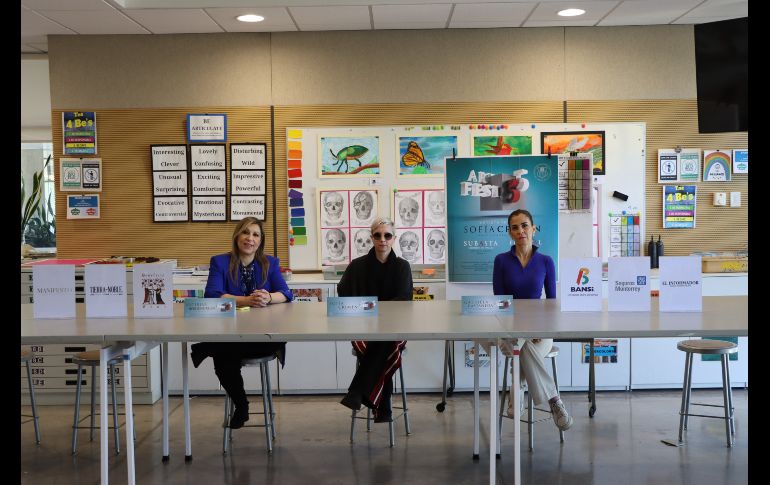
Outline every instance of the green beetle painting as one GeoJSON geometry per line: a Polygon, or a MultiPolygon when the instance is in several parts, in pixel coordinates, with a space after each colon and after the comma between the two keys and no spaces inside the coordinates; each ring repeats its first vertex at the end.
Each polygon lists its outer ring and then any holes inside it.
{"type": "Polygon", "coordinates": [[[343,162],[345,166],[345,172],[349,171],[348,161],[353,160],[357,161],[360,168],[361,164],[360,158],[370,150],[368,148],[360,145],[351,145],[353,146],[348,146],[341,149],[335,154],[331,149],[329,150],[332,155],[337,161],[334,168],[338,171],[341,171],[343,162]]]}

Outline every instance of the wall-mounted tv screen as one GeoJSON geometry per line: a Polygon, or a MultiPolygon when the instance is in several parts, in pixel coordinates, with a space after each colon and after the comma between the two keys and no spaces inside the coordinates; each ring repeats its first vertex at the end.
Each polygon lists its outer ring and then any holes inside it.
{"type": "Polygon", "coordinates": [[[694,25],[698,117],[699,133],[707,133],[748,131],[748,17],[694,25]]]}

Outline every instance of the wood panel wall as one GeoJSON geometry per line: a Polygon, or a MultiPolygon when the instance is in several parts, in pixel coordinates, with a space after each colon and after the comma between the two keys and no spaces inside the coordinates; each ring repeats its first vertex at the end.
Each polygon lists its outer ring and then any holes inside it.
{"type": "MultiPolygon", "coordinates": [[[[748,175],[735,176],[732,182],[698,182],[697,229],[662,230],[662,187],[657,182],[657,149],[674,147],[711,149],[747,148],[748,133],[701,135],[697,129],[697,106],[695,100],[641,100],[637,101],[575,101],[566,103],[567,118],[561,101],[537,102],[496,102],[308,105],[275,107],[272,132],[270,107],[203,107],[97,110],[98,155],[103,163],[103,189],[101,193],[101,218],[96,220],[66,220],[66,193],[57,191],[57,245],[59,258],[126,256],[149,256],[176,259],[181,267],[207,263],[211,256],[228,250],[234,222],[152,223],[151,144],[184,144],[186,139],[186,114],[191,113],[227,113],[229,143],[262,142],[267,144],[267,171],[266,252],[278,256],[284,266],[288,266],[288,231],[286,159],[286,128],[292,126],[355,126],[500,123],[619,122],[647,122],[646,201],[647,234],[662,234],[668,255],[685,255],[695,251],[721,251],[746,249],[748,239],[748,175]],[[712,192],[741,191],[742,208],[712,207],[712,192]]],[[[52,122],[57,181],[62,148],[61,110],[52,110],[52,122]]],[[[622,160],[608,160],[608,170],[622,170],[622,160]]],[[[72,109],[89,110],[81,106],[72,109]]]]}

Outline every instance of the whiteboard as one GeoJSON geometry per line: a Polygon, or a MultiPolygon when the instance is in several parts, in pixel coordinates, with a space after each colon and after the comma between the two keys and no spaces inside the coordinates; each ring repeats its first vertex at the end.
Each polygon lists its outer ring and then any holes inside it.
{"type": "MultiPolygon", "coordinates": [[[[288,127],[287,142],[301,145],[301,189],[305,224],[308,241],[306,245],[289,245],[289,264],[292,270],[321,270],[320,259],[318,208],[318,191],[337,188],[348,190],[378,190],[377,204],[380,216],[391,216],[391,193],[397,189],[419,188],[424,189],[444,189],[444,178],[432,176],[399,176],[398,136],[405,134],[417,136],[457,135],[457,156],[472,156],[473,136],[532,136],[532,154],[540,153],[540,136],[542,132],[604,131],[604,154],[606,174],[593,176],[594,196],[591,211],[559,211],[559,258],[570,258],[600,256],[606,262],[609,251],[609,212],[640,213],[642,246],[645,238],[645,189],[646,124],[641,122],[626,123],[567,123],[529,124],[487,125],[483,128],[473,125],[449,125],[414,126],[406,125],[351,127],[288,127]],[[344,178],[321,177],[319,166],[319,136],[356,136],[360,134],[380,137],[379,175],[344,178]],[[614,190],[629,195],[627,202],[612,197],[614,190]]],[[[288,196],[284,201],[291,216],[288,196]]]]}

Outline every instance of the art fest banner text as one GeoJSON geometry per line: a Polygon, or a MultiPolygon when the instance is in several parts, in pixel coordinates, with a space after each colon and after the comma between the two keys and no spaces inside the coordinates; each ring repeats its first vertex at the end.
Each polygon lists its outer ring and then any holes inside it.
{"type": "Polygon", "coordinates": [[[507,217],[513,210],[524,209],[531,213],[537,230],[533,238],[541,253],[551,256],[558,268],[558,204],[557,157],[545,155],[482,157],[447,159],[446,170],[446,192],[447,204],[448,264],[449,282],[491,282],[495,255],[511,250],[511,242],[508,234],[507,217]]]}

